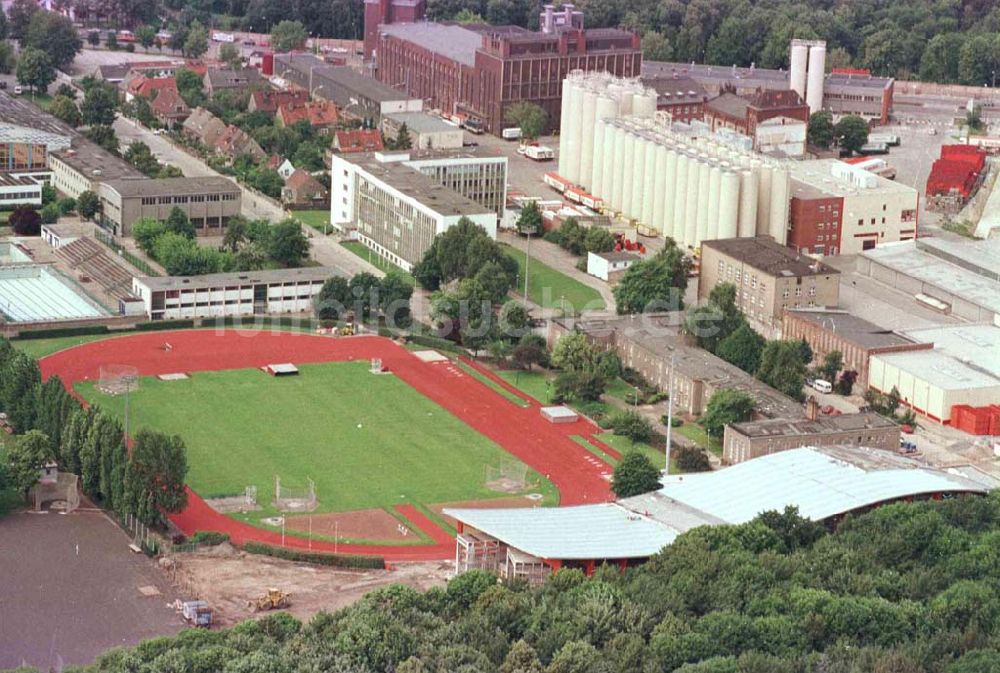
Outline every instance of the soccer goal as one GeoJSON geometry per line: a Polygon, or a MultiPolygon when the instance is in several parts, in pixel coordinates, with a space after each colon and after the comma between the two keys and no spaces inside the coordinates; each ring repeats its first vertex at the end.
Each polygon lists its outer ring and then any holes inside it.
{"type": "Polygon", "coordinates": [[[139,377],[138,370],[135,366],[110,364],[100,366],[97,388],[106,394],[113,395],[118,395],[138,390],[139,384],[139,377]]]}
{"type": "Polygon", "coordinates": [[[312,512],[318,507],[314,480],[307,478],[304,486],[294,487],[282,482],[280,476],[275,476],[275,484],[273,504],[275,508],[282,512],[312,512]]]}
{"type": "Polygon", "coordinates": [[[485,481],[487,487],[492,490],[506,492],[518,492],[527,487],[527,475],[528,469],[526,464],[511,458],[501,458],[498,465],[487,465],[485,469],[486,473],[485,481]]]}

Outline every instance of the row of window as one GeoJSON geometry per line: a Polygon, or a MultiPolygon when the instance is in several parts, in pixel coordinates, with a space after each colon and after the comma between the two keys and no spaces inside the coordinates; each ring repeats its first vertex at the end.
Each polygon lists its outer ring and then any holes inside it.
{"type": "Polygon", "coordinates": [[[4,193],[0,192],[0,201],[20,201],[28,199],[37,199],[41,198],[41,192],[36,190],[37,191],[25,192],[18,192],[4,193]]]}
{"type": "Polygon", "coordinates": [[[163,205],[228,201],[234,201],[238,196],[234,193],[224,193],[222,194],[215,194],[184,196],[141,197],[141,205],[163,205]]]}

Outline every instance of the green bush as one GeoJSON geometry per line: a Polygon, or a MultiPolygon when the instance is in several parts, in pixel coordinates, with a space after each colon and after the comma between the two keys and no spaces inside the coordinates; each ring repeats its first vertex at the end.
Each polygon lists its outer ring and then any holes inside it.
{"type": "Polygon", "coordinates": [[[606,406],[600,402],[585,402],[577,406],[577,411],[590,418],[600,423],[604,419],[607,417],[606,406]]]}
{"type": "Polygon", "coordinates": [[[673,456],[679,469],[684,472],[703,472],[711,470],[710,462],[707,455],[699,448],[683,446],[678,446],[673,451],[673,456]]]}
{"type": "Polygon", "coordinates": [[[197,531],[189,538],[188,542],[194,544],[200,544],[210,546],[216,546],[231,540],[228,534],[215,531],[197,531]]]}
{"type": "Polygon", "coordinates": [[[105,334],[109,332],[108,326],[103,325],[86,326],[45,329],[21,332],[15,340],[28,340],[61,337],[105,334]]]}
{"type": "Polygon", "coordinates": [[[376,569],[385,569],[385,558],[375,556],[339,555],[296,550],[283,547],[276,547],[248,540],[241,549],[249,553],[260,554],[291,561],[298,562],[312,563],[325,566],[376,569]]]}
{"type": "Polygon", "coordinates": [[[136,325],[136,330],[141,331],[159,331],[179,329],[189,329],[195,327],[195,321],[190,319],[154,321],[140,323],[136,325]]]}
{"type": "Polygon", "coordinates": [[[648,442],[652,435],[652,426],[648,419],[636,412],[633,411],[617,412],[611,419],[611,424],[614,434],[627,437],[633,442],[648,442]]]}
{"type": "Polygon", "coordinates": [[[677,427],[681,427],[684,423],[683,419],[677,416],[669,417],[666,415],[661,416],[661,423],[664,425],[668,425],[675,428],[677,427]]]}

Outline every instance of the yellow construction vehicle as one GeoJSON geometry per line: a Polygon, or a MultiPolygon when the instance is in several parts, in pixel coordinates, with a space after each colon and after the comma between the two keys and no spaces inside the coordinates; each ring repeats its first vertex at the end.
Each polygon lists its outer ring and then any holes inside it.
{"type": "Polygon", "coordinates": [[[352,336],[354,333],[354,329],[353,325],[349,324],[340,328],[339,333],[342,336],[352,336]]]}
{"type": "Polygon", "coordinates": [[[291,606],[291,595],[283,592],[276,588],[269,588],[264,595],[248,602],[248,606],[255,612],[287,608],[291,606]]]}

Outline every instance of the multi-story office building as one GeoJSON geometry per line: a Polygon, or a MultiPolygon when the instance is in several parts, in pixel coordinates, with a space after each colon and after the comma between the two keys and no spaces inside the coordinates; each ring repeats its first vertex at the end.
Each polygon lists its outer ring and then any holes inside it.
{"type": "Polygon", "coordinates": [[[97,192],[99,183],[111,180],[137,180],[144,181],[149,179],[129,163],[87,140],[78,137],[73,139],[72,148],[49,153],[49,166],[52,173],[51,184],[61,192],[73,198],[77,198],[85,191],[97,192]]]}
{"type": "Polygon", "coordinates": [[[221,235],[230,218],[241,213],[241,189],[234,181],[223,177],[207,177],[191,178],[181,177],[177,178],[131,180],[123,179],[102,182],[98,192],[101,204],[101,225],[119,236],[129,236],[132,224],[142,217],[166,221],[174,207],[180,208],[188,217],[199,234],[210,235],[221,235]]]}
{"type": "Polygon", "coordinates": [[[505,208],[508,161],[506,157],[471,148],[461,150],[442,152],[410,152],[410,158],[404,163],[409,167],[431,178],[440,184],[457,192],[496,213],[498,218],[503,219],[505,208]]]}
{"type": "Polygon", "coordinates": [[[363,244],[385,259],[408,271],[420,260],[436,236],[466,218],[482,227],[494,238],[497,230],[497,212],[446,186],[418,170],[407,165],[408,154],[392,155],[377,153],[362,155],[334,155],[331,171],[331,224],[342,231],[352,231],[363,244]]]}
{"type": "Polygon", "coordinates": [[[769,336],[780,331],[784,309],[805,306],[837,306],[839,299],[840,272],[823,263],[802,255],[765,237],[725,239],[701,242],[701,267],[698,282],[698,301],[705,301],[715,286],[728,282],[736,287],[736,304],[752,326],[769,336]]]}

